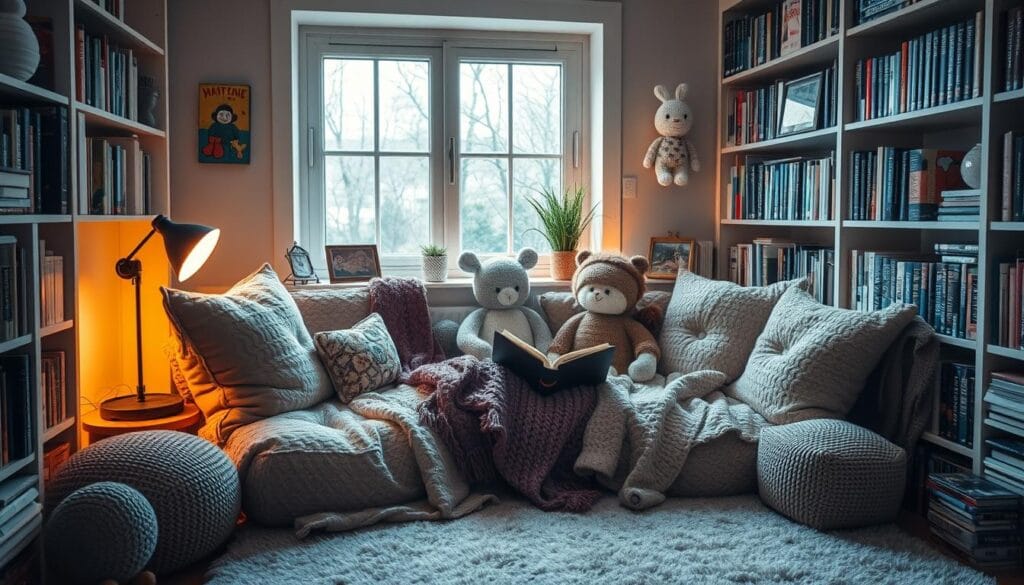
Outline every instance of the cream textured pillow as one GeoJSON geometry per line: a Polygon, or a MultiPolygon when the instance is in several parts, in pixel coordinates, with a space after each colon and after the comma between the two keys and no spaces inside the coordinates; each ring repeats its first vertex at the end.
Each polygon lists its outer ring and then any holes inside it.
{"type": "Polygon", "coordinates": [[[856,401],[867,379],[890,344],[916,316],[915,306],[895,303],[884,309],[868,313],[836,308],[820,304],[807,292],[793,286],[779,300],[754,348],[744,373],[725,393],[747,404],[773,424],[785,424],[815,418],[844,419],[856,401]]]}
{"type": "Polygon", "coordinates": [[[195,401],[207,419],[201,435],[221,445],[240,426],[281,413],[310,407],[332,396],[331,381],[322,367],[312,340],[291,297],[269,265],[265,264],[261,269],[242,280],[221,296],[162,288],[165,309],[182,345],[182,354],[178,364],[195,401]]]}
{"type": "Polygon", "coordinates": [[[717,370],[725,374],[729,382],[738,378],[743,371],[749,355],[777,300],[786,290],[794,285],[806,286],[804,279],[776,283],[765,287],[743,287],[731,282],[706,279],[687,270],[678,274],[659,338],[662,355],[659,365],[659,372],[665,375],[674,372],[686,374],[705,369],[717,370]]]}
{"type": "Polygon", "coordinates": [[[370,314],[368,286],[357,288],[299,288],[290,291],[305,324],[311,335],[324,331],[347,330],[370,314]]]}
{"type": "Polygon", "coordinates": [[[360,394],[380,387],[395,381],[401,372],[400,356],[381,316],[376,313],[372,313],[350,329],[316,333],[314,340],[320,357],[329,374],[342,403],[348,403],[360,394]]]}

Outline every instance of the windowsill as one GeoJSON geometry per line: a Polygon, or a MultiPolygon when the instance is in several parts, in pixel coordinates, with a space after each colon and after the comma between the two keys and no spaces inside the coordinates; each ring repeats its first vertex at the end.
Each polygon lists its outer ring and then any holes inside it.
{"type": "MultiPolygon", "coordinates": [[[[442,282],[422,282],[427,290],[461,289],[471,289],[473,279],[469,277],[455,277],[442,282]]],[[[549,277],[531,277],[530,284],[532,289],[557,290],[569,290],[572,281],[556,280],[549,277]]],[[[368,286],[368,281],[333,283],[326,282],[297,285],[285,285],[291,288],[306,289],[329,288],[348,288],[352,289],[368,286]]],[[[670,289],[674,284],[674,280],[646,279],[646,283],[649,288],[660,289],[670,289]]]]}

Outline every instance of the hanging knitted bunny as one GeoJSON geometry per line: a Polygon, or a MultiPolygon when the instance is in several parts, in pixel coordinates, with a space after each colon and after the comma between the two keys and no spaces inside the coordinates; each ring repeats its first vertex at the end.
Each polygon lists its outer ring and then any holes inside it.
{"type": "Polygon", "coordinates": [[[674,182],[677,186],[684,186],[688,183],[690,170],[697,172],[701,169],[694,144],[686,137],[694,123],[691,109],[685,98],[688,91],[688,84],[682,83],[676,88],[674,100],[663,85],[657,85],[654,89],[654,94],[662,103],[656,113],[654,121],[655,127],[661,136],[655,139],[648,149],[643,162],[645,169],[654,165],[657,178],[660,185],[667,186],[674,182]]]}

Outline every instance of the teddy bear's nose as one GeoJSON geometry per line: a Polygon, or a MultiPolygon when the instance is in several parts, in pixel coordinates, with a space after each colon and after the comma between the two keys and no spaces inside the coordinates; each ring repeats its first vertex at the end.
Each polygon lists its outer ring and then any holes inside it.
{"type": "Polygon", "coordinates": [[[672,121],[676,123],[680,122],[682,120],[679,118],[673,118],[673,120],[672,121]]]}
{"type": "Polygon", "coordinates": [[[498,302],[504,306],[509,306],[515,304],[519,297],[519,292],[513,287],[506,287],[501,289],[498,295],[498,302]]]}

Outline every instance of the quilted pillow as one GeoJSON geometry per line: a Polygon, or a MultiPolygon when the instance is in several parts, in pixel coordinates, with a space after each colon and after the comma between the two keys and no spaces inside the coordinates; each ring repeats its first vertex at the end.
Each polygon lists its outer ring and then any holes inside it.
{"type": "Polygon", "coordinates": [[[348,329],[370,314],[368,287],[348,288],[304,288],[290,291],[309,333],[315,336],[318,332],[348,329]]]}
{"type": "Polygon", "coordinates": [[[836,308],[820,304],[806,292],[794,286],[785,292],[778,302],[755,345],[744,373],[725,393],[745,403],[771,422],[778,425],[816,418],[844,419],[856,401],[868,377],[892,342],[915,317],[916,307],[898,302],[876,312],[862,312],[836,308]]]}
{"type": "Polygon", "coordinates": [[[181,345],[180,371],[196,403],[206,416],[206,423],[200,432],[203,437],[220,445],[240,426],[281,413],[310,407],[330,397],[332,393],[331,381],[322,367],[312,340],[293,300],[269,265],[265,264],[261,269],[242,280],[221,296],[162,288],[165,309],[181,345]]]}
{"type": "Polygon", "coordinates": [[[676,371],[686,374],[705,369],[717,370],[725,374],[730,382],[739,377],[747,363],[747,359],[777,300],[789,288],[795,285],[806,286],[804,279],[780,282],[764,287],[743,287],[732,282],[707,279],[688,271],[681,271],[677,277],[671,299],[668,305],[659,338],[662,355],[659,364],[659,372],[665,375],[676,371]]]}
{"type": "Polygon", "coordinates": [[[372,313],[349,329],[317,333],[314,339],[320,357],[329,374],[342,403],[348,403],[360,394],[380,387],[395,381],[400,374],[401,366],[399,354],[382,318],[378,313],[372,313]]]}

